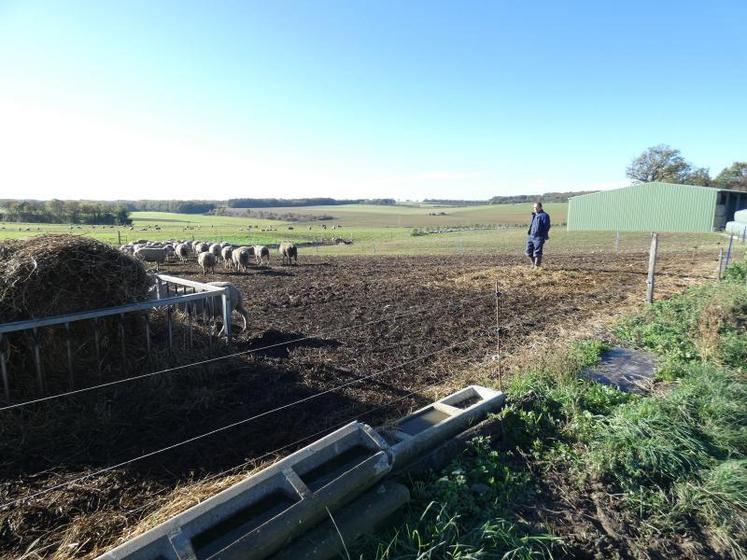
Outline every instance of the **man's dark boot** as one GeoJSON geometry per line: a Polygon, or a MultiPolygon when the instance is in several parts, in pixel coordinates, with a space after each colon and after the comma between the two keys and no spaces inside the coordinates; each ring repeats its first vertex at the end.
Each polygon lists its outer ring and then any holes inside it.
{"type": "Polygon", "coordinates": [[[534,267],[536,268],[541,268],[542,256],[538,256],[534,258],[534,267]]]}

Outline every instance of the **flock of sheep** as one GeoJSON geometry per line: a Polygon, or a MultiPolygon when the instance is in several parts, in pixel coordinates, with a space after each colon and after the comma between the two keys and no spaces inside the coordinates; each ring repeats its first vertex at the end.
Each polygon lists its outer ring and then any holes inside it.
{"type": "MultiPolygon", "coordinates": [[[[214,273],[219,260],[223,262],[224,269],[247,272],[252,259],[257,266],[270,266],[270,249],[265,245],[247,246],[234,246],[227,242],[213,243],[198,241],[167,242],[163,243],[141,240],[121,246],[122,251],[146,262],[155,263],[157,271],[159,265],[164,263],[171,258],[177,258],[183,263],[196,256],[196,260],[205,275],[209,271],[214,273]]],[[[282,242],[278,249],[283,264],[297,264],[298,251],[295,244],[288,242],[282,242]]]]}

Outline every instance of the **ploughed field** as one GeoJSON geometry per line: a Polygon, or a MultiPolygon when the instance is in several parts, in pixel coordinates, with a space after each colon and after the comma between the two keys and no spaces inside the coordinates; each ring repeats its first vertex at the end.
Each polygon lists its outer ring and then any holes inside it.
{"type": "MultiPolygon", "coordinates": [[[[281,266],[274,254],[272,268],[253,268],[247,273],[227,272],[219,265],[214,275],[203,276],[195,263],[166,265],[161,272],[200,281],[229,280],[242,290],[250,317],[248,327],[225,352],[255,351],[221,361],[0,414],[4,437],[0,454],[0,500],[2,504],[236,422],[235,426],[165,452],[52,491],[0,511],[0,555],[38,557],[90,557],[163,520],[236,480],[236,475],[287,452],[356,417],[377,426],[471,381],[497,383],[495,285],[499,286],[498,313],[505,372],[541,357],[544,349],[579,333],[603,329],[613,316],[642,302],[646,291],[647,253],[568,255],[546,255],[547,268],[535,272],[521,256],[468,254],[447,256],[321,257],[301,254],[298,266],[281,266]]],[[[660,255],[656,292],[662,296],[712,276],[716,265],[711,255],[696,253],[660,255]]]]}

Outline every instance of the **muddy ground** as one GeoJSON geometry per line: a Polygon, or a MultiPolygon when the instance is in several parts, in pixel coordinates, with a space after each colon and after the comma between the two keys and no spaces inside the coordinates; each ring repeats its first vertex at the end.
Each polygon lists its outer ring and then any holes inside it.
{"type": "MultiPolygon", "coordinates": [[[[505,372],[524,364],[545,348],[584,334],[602,334],[614,316],[641,304],[645,295],[647,255],[626,253],[550,257],[543,271],[533,271],[517,256],[385,257],[301,257],[300,265],[254,268],[244,275],[221,270],[204,278],[193,264],[168,266],[164,272],[196,280],[228,280],[240,287],[251,315],[248,327],[225,352],[240,352],[276,345],[223,361],[11,411],[0,411],[4,437],[0,454],[0,503],[11,504],[0,511],[0,554],[10,557],[91,557],[134,533],[139,533],[232,482],[254,464],[293,450],[307,439],[357,417],[374,425],[396,418],[468,381],[497,382],[495,360],[495,282],[500,292],[498,312],[505,372]],[[237,426],[19,503],[14,500],[233,423],[237,426]],[[305,340],[285,345],[277,344],[301,338],[305,340]]],[[[660,298],[711,277],[716,264],[706,255],[661,255],[656,287],[660,298]]]]}

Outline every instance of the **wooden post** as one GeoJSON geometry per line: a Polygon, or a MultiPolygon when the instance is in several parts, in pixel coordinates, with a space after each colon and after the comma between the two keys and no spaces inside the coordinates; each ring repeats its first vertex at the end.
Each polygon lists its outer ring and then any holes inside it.
{"type": "Polygon", "coordinates": [[[121,238],[121,233],[118,229],[117,231],[118,241],[118,245],[120,246],[122,245],[121,238]]]}
{"type": "Polygon", "coordinates": [[[658,233],[652,233],[651,244],[650,248],[649,261],[647,283],[647,289],[646,304],[652,304],[654,299],[655,277],[656,258],[658,245],[658,233]]]}
{"type": "Polygon", "coordinates": [[[719,252],[717,270],[717,279],[720,280],[722,279],[722,275],[723,253],[723,248],[719,248],[719,252]]]}

